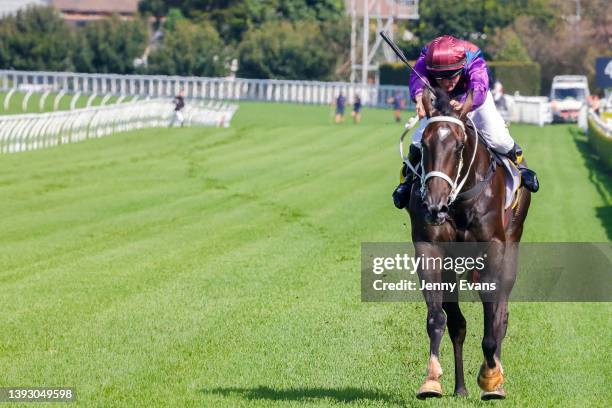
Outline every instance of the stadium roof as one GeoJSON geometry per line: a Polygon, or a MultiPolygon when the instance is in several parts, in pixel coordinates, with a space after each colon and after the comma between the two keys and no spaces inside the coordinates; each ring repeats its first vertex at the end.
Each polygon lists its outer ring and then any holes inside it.
{"type": "Polygon", "coordinates": [[[114,13],[125,14],[135,14],[138,9],[138,0],[51,0],[51,4],[60,11],[66,13],[100,14],[110,14],[114,13]]]}

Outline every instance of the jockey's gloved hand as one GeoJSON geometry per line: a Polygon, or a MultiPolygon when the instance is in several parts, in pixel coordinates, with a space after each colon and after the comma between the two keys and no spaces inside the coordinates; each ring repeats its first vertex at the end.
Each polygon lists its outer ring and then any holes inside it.
{"type": "Polygon", "coordinates": [[[518,144],[515,143],[512,149],[508,152],[507,156],[517,167],[522,163],[523,159],[523,152],[521,148],[518,144]]]}

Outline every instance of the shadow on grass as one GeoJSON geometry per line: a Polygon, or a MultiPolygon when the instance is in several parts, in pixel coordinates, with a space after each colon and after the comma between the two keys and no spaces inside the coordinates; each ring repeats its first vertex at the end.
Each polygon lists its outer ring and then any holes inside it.
{"type": "Polygon", "coordinates": [[[611,202],[612,192],[612,171],[606,168],[601,162],[589,142],[587,136],[576,128],[571,128],[570,132],[578,149],[582,155],[584,159],[589,172],[589,180],[595,187],[605,204],[603,207],[597,207],[596,212],[597,216],[600,220],[605,229],[609,240],[612,240],[612,206],[611,202]]]}
{"type": "Polygon", "coordinates": [[[359,400],[365,400],[385,402],[391,404],[402,405],[403,401],[396,397],[376,390],[367,390],[353,387],[335,388],[311,387],[299,388],[277,389],[265,386],[259,386],[251,388],[227,387],[221,387],[209,389],[202,389],[201,392],[207,394],[219,394],[225,396],[236,396],[248,400],[289,401],[299,401],[304,402],[319,399],[331,399],[337,402],[349,403],[359,400]]]}

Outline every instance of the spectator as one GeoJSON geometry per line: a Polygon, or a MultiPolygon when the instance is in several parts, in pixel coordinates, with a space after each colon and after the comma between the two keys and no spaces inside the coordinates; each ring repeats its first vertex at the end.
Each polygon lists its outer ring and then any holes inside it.
{"type": "Polygon", "coordinates": [[[401,111],[403,104],[403,98],[402,98],[400,93],[398,91],[394,96],[390,97],[387,102],[393,105],[394,113],[394,118],[397,123],[401,122],[401,111]]]}
{"type": "Polygon", "coordinates": [[[506,100],[504,94],[503,86],[501,82],[500,81],[496,81],[494,85],[492,93],[495,106],[500,111],[506,111],[507,109],[506,100]]]}
{"type": "Polygon", "coordinates": [[[335,116],[335,122],[340,124],[343,120],[344,116],[345,106],[346,100],[342,93],[340,93],[336,100],[335,107],[336,105],[335,116]]]}
{"type": "Polygon", "coordinates": [[[182,128],[183,127],[184,121],[184,117],[182,111],[185,107],[184,96],[184,91],[181,89],[178,94],[173,100],[173,104],[175,105],[174,114],[169,127],[173,127],[174,123],[178,122],[182,128]]]}
{"type": "Polygon", "coordinates": [[[589,99],[589,104],[591,108],[596,115],[600,115],[600,95],[598,94],[593,94],[589,99]]]}
{"type": "Polygon", "coordinates": [[[361,100],[358,94],[356,94],[355,97],[354,101],[352,114],[354,121],[355,124],[359,124],[361,120],[361,113],[360,113],[362,105],[361,100]]]}

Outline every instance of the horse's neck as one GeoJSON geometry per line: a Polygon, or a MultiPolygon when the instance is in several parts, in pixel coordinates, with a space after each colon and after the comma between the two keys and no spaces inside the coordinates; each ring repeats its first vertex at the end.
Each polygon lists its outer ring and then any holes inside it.
{"type": "Polygon", "coordinates": [[[491,158],[485,145],[479,140],[476,142],[474,134],[471,131],[468,136],[467,147],[463,152],[463,161],[464,165],[462,171],[461,178],[465,177],[466,172],[469,172],[467,179],[462,191],[467,191],[473,187],[486,176],[486,173],[490,165],[491,158]],[[474,148],[478,149],[472,166],[470,166],[474,152],[474,148]]]}

